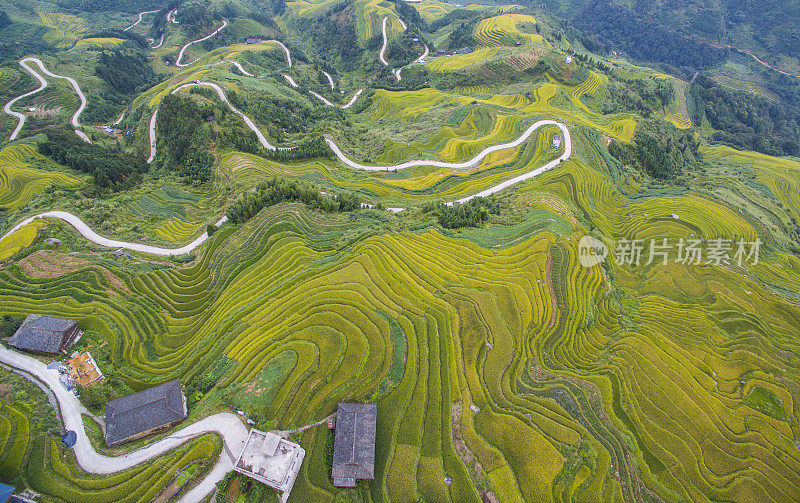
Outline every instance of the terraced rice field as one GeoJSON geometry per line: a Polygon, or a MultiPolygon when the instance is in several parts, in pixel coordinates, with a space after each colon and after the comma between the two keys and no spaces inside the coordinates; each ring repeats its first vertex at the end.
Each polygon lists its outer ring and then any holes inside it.
{"type": "Polygon", "coordinates": [[[0,260],[6,260],[22,249],[31,245],[38,234],[39,229],[45,224],[43,221],[35,221],[10,234],[0,241],[0,260]]]}
{"type": "Polygon", "coordinates": [[[752,169],[756,175],[756,182],[766,185],[771,193],[777,197],[785,207],[796,219],[800,219],[800,162],[786,158],[777,158],[753,152],[742,152],[729,147],[719,146],[707,146],[702,149],[703,154],[712,160],[716,160],[737,165],[742,165],[752,169]]]}
{"type": "Polygon", "coordinates": [[[688,129],[692,127],[692,122],[689,118],[684,115],[680,113],[673,113],[665,116],[663,119],[671,123],[675,126],[680,129],[688,129]]]}
{"type": "MultiPolygon", "coordinates": [[[[646,281],[634,281],[634,273],[621,268],[616,275],[623,284],[640,285],[637,307],[617,305],[605,293],[608,285],[601,271],[578,266],[574,241],[548,232],[525,233],[518,242],[489,250],[463,237],[448,237],[437,231],[403,232],[364,239],[342,255],[336,243],[352,223],[345,216],[329,218],[290,204],[268,209],[240,229],[220,229],[202,259],[190,268],[137,273],[112,270],[132,292],[111,302],[102,276],[71,273],[46,283],[50,295],[32,298],[24,292],[25,276],[12,271],[1,304],[12,311],[37,309],[65,316],[93,308],[88,327],[114,344],[114,357],[131,363],[124,371],[135,383],[180,376],[184,379],[222,357],[233,361],[220,385],[249,382],[278,354],[295,352],[295,364],[264,414],[283,429],[326,417],[338,402],[375,392],[380,414],[376,477],[393,483],[369,485],[374,500],[402,500],[408,497],[442,501],[481,501],[472,468],[479,462],[484,478],[498,498],[550,499],[553,490],[596,502],[620,491],[632,500],[646,500],[650,491],[682,497],[704,493],[731,500],[744,493],[779,502],[799,484],[800,455],[786,440],[790,427],[749,407],[735,407],[742,374],[746,376],[745,396],[757,385],[781,398],[787,417],[792,417],[791,400],[780,380],[755,372],[757,361],[730,358],[727,347],[732,343],[740,354],[767,354],[756,346],[771,338],[755,338],[728,328],[748,321],[749,331],[763,330],[767,321],[792,332],[786,321],[772,320],[790,305],[747,281],[740,287],[733,271],[723,272],[718,283],[707,287],[704,268],[676,265],[657,271],[646,281]],[[770,300],[763,312],[742,311],[745,289],[770,300]],[[68,296],[55,303],[49,298],[69,285],[87,296],[78,304],[68,296]],[[717,304],[688,304],[680,299],[707,297],[710,288],[717,294],[717,304]],[[405,372],[393,373],[397,352],[404,355],[405,372]],[[638,329],[619,332],[628,318],[638,329]],[[416,480],[416,485],[396,484],[397,480],[416,480]],[[466,451],[474,461],[462,465],[466,451]],[[581,453],[594,452],[591,463],[581,453]]],[[[654,224],[672,210],[681,215],[668,235],[695,229],[709,237],[733,226],[742,236],[753,237],[752,227],[725,208],[686,198],[655,198],[624,208],[625,199],[598,173],[576,161],[536,182],[541,190],[569,201],[568,207],[585,212],[610,235],[661,236],[665,228],[654,224]]],[[[320,459],[326,437],[312,428],[299,439],[310,454],[293,494],[301,501],[331,498],[334,492],[320,459]]],[[[787,362],[773,356],[769,364],[784,369],[787,362]]]]}
{"type": "Polygon", "coordinates": [[[169,217],[173,218],[184,217],[187,215],[187,207],[193,206],[199,201],[200,197],[192,193],[176,187],[172,187],[166,186],[126,202],[124,204],[134,215],[140,218],[148,218],[169,217]]]}
{"type": "Polygon", "coordinates": [[[491,17],[483,20],[476,26],[475,36],[481,45],[488,47],[495,47],[511,45],[518,41],[524,44],[529,43],[547,44],[542,36],[533,32],[529,33],[521,30],[519,26],[531,27],[535,26],[537,22],[533,16],[521,14],[506,14],[499,16],[491,17]]]}
{"type": "Polygon", "coordinates": [[[53,186],[68,188],[81,186],[83,182],[74,176],[54,171],[47,171],[31,167],[32,160],[46,161],[44,157],[40,155],[32,145],[14,145],[5,147],[0,153],[0,205],[12,209],[16,209],[26,204],[36,195],[48,187],[53,186]]]}
{"type": "Polygon", "coordinates": [[[179,242],[181,243],[190,241],[193,236],[198,233],[198,224],[186,222],[177,217],[172,217],[170,220],[154,229],[155,233],[167,241],[172,242],[179,242]]]}
{"type": "Polygon", "coordinates": [[[481,62],[494,56],[497,52],[497,48],[480,48],[468,54],[437,57],[429,61],[426,66],[432,70],[440,72],[456,70],[481,62]]]}
{"type": "MultiPolygon", "coordinates": [[[[375,127],[345,147],[356,158],[368,149],[375,164],[425,158],[460,161],[493,144],[509,141],[540,117],[564,121],[574,138],[573,155],[556,168],[502,193],[503,213],[479,229],[447,230],[419,210],[422,203],[463,197],[528,171],[559,155],[552,142],[559,128],[542,128],[518,149],[492,153],[477,168],[456,172],[426,167],[400,172],[355,172],[330,159],[284,162],[223,148],[218,154],[226,185],[239,193],[272,176],[300,177],[334,190],[348,189],[371,201],[401,204],[408,209],[395,218],[383,212],[324,213],[286,202],[266,208],[243,225],[223,225],[185,266],[108,260],[106,253],[69,258],[41,251],[0,272],[0,314],[38,313],[80,319],[87,341],[102,350],[119,377],[136,390],[173,378],[218,377],[211,391],[192,395],[194,414],[236,406],[257,419],[259,429],[290,429],[325,418],[343,401],[376,402],[379,414],[374,482],[361,486],[359,498],[376,502],[607,501],[791,502],[800,494],[800,450],[797,446],[800,356],[800,259],[779,246],[766,247],[761,263],[748,267],[654,262],[637,267],[609,262],[603,267],[581,267],[577,241],[588,232],[602,237],[614,255],[621,253],[620,239],[767,239],[771,231],[751,209],[698,185],[665,188],[646,184],[609,155],[604,139],[632,140],[637,122],[632,114],[599,115],[583,101],[602,94],[608,80],[592,72],[579,86],[565,86],[555,81],[503,88],[495,84],[457,88],[454,92],[373,90],[370,107],[352,118],[375,127]],[[249,391],[272,379],[262,397],[249,391]]],[[[11,435],[33,429],[22,406],[0,407],[0,474],[22,474],[33,489],[70,501],[149,501],[185,465],[215,459],[221,447],[203,437],[152,463],[107,478],[84,475],[54,440],[11,435]]],[[[168,185],[110,197],[125,207],[123,218],[147,222],[161,240],[184,244],[230,194],[212,197],[168,185]]],[[[760,210],[785,223],[800,218],[800,163],[721,147],[703,147],[704,159],[753,174],[739,186],[763,194],[760,210]]],[[[324,457],[329,432],[322,426],[295,435],[308,453],[289,501],[337,503],[349,496],[332,486],[324,457]]],[[[16,145],[0,152],[7,178],[1,193],[17,209],[54,181],[39,182],[46,172],[28,167],[34,148],[16,145]]],[[[207,68],[180,74],[138,98],[133,107],[153,107],[175,84],[225,72],[207,68]]],[[[358,1],[361,38],[375,36],[389,3],[358,1]]],[[[526,18],[516,14],[509,21],[485,23],[482,44],[501,45],[526,18]]],[[[30,244],[45,221],[36,221],[0,243],[0,261],[30,244]]],[[[460,68],[497,54],[499,47],[484,47],[474,56],[433,59],[428,65],[437,72],[460,68]]],[[[211,65],[248,49],[236,45],[203,56],[211,65]]],[[[289,8],[312,16],[329,2],[290,2],[289,8]]]]}
{"type": "MultiPolygon", "coordinates": [[[[451,236],[432,229],[382,234],[345,245],[362,224],[343,215],[325,216],[291,203],[270,208],[240,228],[222,228],[196,263],[188,268],[141,272],[110,268],[129,292],[119,298],[108,293],[120,288],[101,275],[77,271],[49,280],[34,297],[25,289],[32,281],[20,270],[9,269],[0,279],[4,293],[0,306],[6,312],[39,311],[69,317],[92,309],[86,328],[109,342],[128,379],[142,386],[171,377],[187,378],[219,361],[230,361],[219,387],[251,382],[274,359],[291,351],[293,364],[260,416],[283,429],[326,417],[339,401],[371,396],[380,413],[376,478],[369,490],[374,501],[429,500],[478,503],[487,489],[503,500],[549,501],[553,494],[595,502],[617,497],[631,501],[649,501],[653,492],[670,500],[707,499],[786,501],[800,483],[800,455],[791,442],[792,390],[781,377],[759,371],[766,366],[791,373],[794,364],[778,355],[777,348],[790,347],[797,307],[730,269],[710,271],[705,267],[674,264],[643,269],[615,268],[617,283],[637,293],[635,302],[614,300],[603,270],[578,266],[575,233],[578,215],[612,237],[717,236],[726,231],[753,240],[756,229],[735,211],[695,196],[659,196],[629,201],[597,167],[601,151],[586,147],[560,168],[529,182],[535,204],[551,208],[535,218],[561,220],[558,233],[533,226],[513,240],[491,238],[493,228],[451,236]],[[80,290],[80,302],[69,294],[80,290]]],[[[322,429],[310,429],[299,438],[309,454],[292,496],[300,501],[332,500],[335,493],[321,458],[327,437],[322,429]]],[[[756,159],[775,185],[797,182],[797,167],[756,159]]],[[[757,272],[785,283],[798,280],[800,267],[765,267],[757,272]]],[[[426,181],[381,180],[383,184],[424,190],[426,181]]],[[[513,135],[512,122],[489,121],[497,136],[513,135]]],[[[230,153],[238,174],[257,158],[230,153]]],[[[541,134],[536,152],[548,145],[551,137],[541,134]]],[[[43,458],[57,467],[51,451],[42,448],[43,458]]],[[[474,126],[484,119],[473,114],[463,122],[474,126]]],[[[578,127],[575,141],[591,144],[578,127]]],[[[464,145],[447,143],[454,156],[464,145]]],[[[707,155],[734,155],[724,149],[707,155]]],[[[319,162],[302,169],[326,168],[319,162]]],[[[494,98],[512,104],[510,95],[494,98]]]]}
{"type": "Polygon", "coordinates": [[[779,98],[772,92],[760,85],[743,79],[733,77],[723,74],[718,74],[712,78],[721,85],[730,89],[749,92],[757,95],[771,101],[778,101],[779,98]]]}
{"type": "Polygon", "coordinates": [[[48,11],[41,8],[37,8],[37,13],[42,24],[49,29],[43,37],[44,41],[53,45],[58,48],[65,49],[69,48],[88,31],[88,27],[84,19],[76,16],[64,13],[48,11]]]}
{"type": "Polygon", "coordinates": [[[106,37],[104,38],[87,38],[78,40],[74,47],[78,49],[82,48],[93,47],[112,48],[122,44],[124,40],[119,38],[106,37]]]}
{"type": "Polygon", "coordinates": [[[414,5],[414,6],[421,16],[426,22],[430,23],[448,14],[454,10],[457,8],[453,4],[436,0],[424,0],[414,5]]]}
{"type": "Polygon", "coordinates": [[[389,2],[385,2],[378,0],[358,0],[355,2],[356,8],[356,29],[359,39],[363,41],[371,38],[374,36],[381,36],[381,23],[384,16],[391,15],[396,17],[396,13],[389,2]]]}
{"type": "Polygon", "coordinates": [[[291,9],[294,14],[300,17],[311,17],[324,11],[328,7],[336,3],[336,0],[294,0],[292,1],[286,2],[287,6],[291,9]]]}
{"type": "Polygon", "coordinates": [[[153,500],[173,478],[176,471],[193,463],[201,462],[201,468],[195,476],[200,477],[220,451],[219,441],[210,436],[202,437],[168,455],[139,467],[110,476],[100,477],[88,475],[77,467],[73,458],[62,445],[30,422],[28,418],[32,411],[27,403],[21,401],[12,405],[0,404],[0,475],[4,480],[11,481],[22,474],[32,489],[44,494],[57,494],[60,500],[71,503],[96,502],[137,502],[153,500]]]}
{"type": "MultiPolygon", "coordinates": [[[[545,131],[529,141],[523,151],[499,152],[490,156],[474,170],[454,172],[446,169],[427,170],[409,177],[378,177],[365,173],[355,177],[341,172],[325,163],[314,161],[292,165],[293,169],[249,154],[230,154],[223,159],[221,167],[239,182],[248,185],[273,176],[293,176],[319,174],[334,186],[394,201],[399,205],[416,204],[426,200],[455,199],[479,192],[500,182],[531,170],[556,156],[555,149],[551,148],[552,137],[557,128],[545,131]]],[[[390,163],[395,157],[404,158],[408,152],[420,152],[441,148],[443,158],[463,159],[472,155],[485,145],[486,136],[467,133],[466,128],[444,130],[431,141],[431,145],[411,145],[405,149],[397,149],[385,157],[390,163]]],[[[512,138],[518,134],[515,127],[517,121],[499,120],[492,130],[499,136],[512,138]]],[[[463,125],[470,126],[469,117],[463,125]]]]}

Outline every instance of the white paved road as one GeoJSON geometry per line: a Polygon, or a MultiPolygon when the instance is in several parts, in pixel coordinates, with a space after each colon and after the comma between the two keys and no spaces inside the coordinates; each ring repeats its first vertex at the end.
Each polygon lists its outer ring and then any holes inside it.
{"type": "Polygon", "coordinates": [[[560,127],[563,137],[564,151],[561,156],[553,160],[538,168],[503,182],[478,193],[447,203],[447,205],[462,204],[476,197],[487,197],[519,183],[538,176],[556,167],[571,157],[573,146],[569,129],[563,124],[552,121],[540,121],[533,125],[549,122],[560,127]]]}
{"type": "MultiPolygon", "coordinates": [[[[121,248],[162,256],[180,255],[189,253],[209,239],[206,231],[192,242],[184,246],[171,249],[110,239],[99,235],[77,216],[65,211],[54,210],[31,216],[16,225],[3,236],[0,241],[22,227],[39,218],[57,218],[70,224],[84,237],[92,242],[105,247],[114,248],[121,248]]],[[[228,217],[224,216],[214,224],[218,227],[227,221],[228,217]]]]}
{"type": "Polygon", "coordinates": [[[324,97],[317,93],[313,91],[309,90],[308,92],[315,97],[321,101],[325,104],[331,107],[336,107],[336,105],[335,105],[324,97]]]}
{"type": "MultiPolygon", "coordinates": [[[[487,147],[470,160],[460,163],[451,163],[439,161],[418,160],[389,166],[370,166],[359,164],[346,157],[332,140],[326,138],[327,143],[341,162],[353,168],[374,171],[399,170],[414,166],[431,166],[452,169],[465,169],[477,166],[486,156],[493,152],[517,147],[529,138],[537,129],[547,126],[556,126],[561,130],[563,137],[564,152],[557,158],[541,167],[503,182],[478,193],[446,204],[463,203],[475,197],[486,197],[511,186],[539,175],[554,168],[572,155],[572,142],[569,130],[564,124],[551,120],[540,120],[530,126],[518,139],[511,142],[487,147]]],[[[77,229],[80,234],[90,241],[105,247],[126,249],[163,256],[178,255],[189,253],[207,240],[209,235],[205,232],[191,243],[179,248],[170,249],[109,239],[99,235],[77,216],[64,211],[49,211],[28,218],[19,223],[6,233],[1,240],[25,225],[39,218],[58,218],[68,223],[77,229]]],[[[195,85],[208,85],[216,90],[224,102],[230,106],[233,111],[242,116],[251,128],[259,134],[268,149],[276,149],[266,141],[250,119],[229,103],[221,88],[215,84],[202,82],[198,84],[186,84],[177,88],[172,92],[195,85]]],[[[227,221],[227,217],[223,216],[215,225],[219,226],[227,221]]],[[[403,209],[393,208],[399,212],[403,209]]],[[[150,124],[155,124],[152,118],[150,124]]]]}
{"type": "Polygon", "coordinates": [[[254,77],[254,74],[251,73],[244,69],[244,67],[237,61],[231,61],[232,64],[243,74],[250,77],[254,77]]]}
{"type": "Polygon", "coordinates": [[[221,413],[210,416],[187,426],[156,442],[135,451],[116,457],[104,456],[96,452],[86,434],[81,415],[87,412],[75,395],[69,392],[60,384],[58,370],[47,369],[45,364],[33,358],[0,345],[0,362],[32,374],[52,391],[59,405],[62,420],[66,429],[76,431],[78,440],[73,449],[79,466],[88,473],[107,475],[131,468],[172,450],[200,435],[208,433],[215,433],[222,437],[224,445],[223,450],[216,464],[203,480],[178,500],[183,503],[196,503],[201,501],[214,491],[216,483],[232,470],[236,459],[243,448],[249,431],[235,414],[221,413]]]}
{"type": "Polygon", "coordinates": [[[292,64],[292,59],[290,51],[287,46],[282,43],[281,41],[272,39],[273,40],[267,40],[267,42],[273,42],[275,43],[282,48],[285,53],[287,59],[287,63],[289,68],[292,68],[293,62],[292,64]]]}
{"type": "Polygon", "coordinates": [[[182,47],[180,51],[177,59],[175,65],[179,67],[185,67],[197,61],[197,60],[190,63],[182,63],[183,56],[186,49],[192,45],[206,40],[214,36],[221,30],[226,27],[228,23],[227,20],[223,20],[222,25],[210,34],[202,38],[193,41],[186,44],[182,47]]]}
{"type": "Polygon", "coordinates": [[[155,160],[156,154],[156,126],[157,116],[158,110],[156,110],[151,117],[149,124],[149,131],[150,153],[146,163],[151,164],[155,160]]]}
{"type": "Polygon", "coordinates": [[[416,60],[411,64],[422,62],[428,55],[429,53],[429,47],[426,45],[425,44],[423,54],[416,60]]]}
{"type": "MultiPolygon", "coordinates": [[[[570,130],[564,125],[554,120],[540,120],[533,124],[523,132],[521,136],[512,142],[487,147],[471,159],[460,163],[428,160],[415,160],[393,165],[376,166],[360,164],[346,157],[335,143],[330,138],[326,138],[327,143],[341,162],[355,169],[371,171],[387,171],[407,169],[411,167],[428,166],[459,170],[467,169],[475,167],[488,155],[494,152],[518,147],[530,137],[536,129],[545,126],[558,126],[568,139],[570,130]]],[[[567,142],[569,145],[567,158],[571,153],[571,142],[567,142]]]]}
{"type": "MultiPolygon", "coordinates": [[[[389,62],[385,59],[385,53],[388,42],[388,36],[386,30],[389,16],[385,16],[382,21],[382,35],[383,43],[379,55],[379,59],[382,64],[389,67],[389,62]]],[[[401,73],[403,68],[399,68],[397,69],[392,69],[391,72],[398,82],[401,80],[401,73]]],[[[424,45],[425,49],[422,55],[413,62],[411,64],[417,63],[424,59],[429,53],[429,49],[427,45],[424,45]]],[[[397,18],[403,29],[403,30],[407,30],[407,26],[401,18],[397,18]]]]}
{"type": "Polygon", "coordinates": [[[262,145],[269,150],[275,151],[276,147],[269,143],[262,133],[251,119],[231,104],[228,100],[222,88],[218,85],[214,83],[203,81],[196,81],[196,82],[184,84],[176,88],[171,92],[174,94],[182,89],[195,86],[205,86],[210,87],[216,91],[221,100],[229,106],[233,112],[240,116],[252,131],[254,131],[262,145]]]}
{"type": "Polygon", "coordinates": [[[299,87],[292,77],[287,74],[282,74],[287,81],[293,88],[297,88],[299,87]]]}
{"type": "Polygon", "coordinates": [[[331,90],[333,90],[335,89],[335,85],[332,77],[328,72],[324,71],[322,71],[322,72],[327,78],[329,82],[331,90]]]}
{"type": "Polygon", "coordinates": [[[71,123],[75,128],[75,133],[87,143],[91,143],[90,139],[81,131],[78,128],[82,127],[79,121],[80,115],[86,106],[87,101],[77,82],[73,78],[55,74],[46,69],[42,61],[35,57],[27,57],[20,60],[20,65],[35,77],[40,82],[40,87],[33,91],[24,94],[8,102],[4,107],[5,112],[18,118],[20,122],[12,133],[10,140],[15,139],[24,124],[25,118],[24,114],[12,111],[11,106],[18,100],[32,95],[42,90],[47,87],[47,81],[26,63],[35,63],[44,74],[54,78],[66,79],[71,85],[81,101],[81,104],[71,118],[71,123]]]}
{"type": "Polygon", "coordinates": [[[15,140],[22,128],[26,119],[26,115],[22,113],[14,111],[11,108],[17,101],[26,98],[35,94],[46,88],[48,84],[45,79],[26,64],[28,60],[25,58],[18,63],[35,78],[39,81],[40,85],[38,88],[23,94],[7,102],[3,108],[4,112],[17,118],[19,122],[9,138],[9,142],[15,140]]]}
{"type": "Polygon", "coordinates": [[[152,13],[156,13],[160,11],[156,10],[151,10],[149,11],[144,11],[139,13],[138,15],[138,19],[133,23],[129,26],[123,29],[123,31],[127,31],[129,30],[141,22],[144,14],[152,13]]]}
{"type": "Polygon", "coordinates": [[[347,109],[351,107],[362,93],[365,90],[362,88],[357,91],[354,95],[349,102],[341,107],[343,109],[347,109]]]}
{"type": "Polygon", "coordinates": [[[363,88],[356,92],[347,104],[343,105],[337,105],[331,102],[327,99],[319,94],[313,91],[309,90],[308,92],[328,106],[334,107],[338,107],[344,109],[350,108],[355,102],[363,91],[363,88]]]}
{"type": "Polygon", "coordinates": [[[379,59],[382,64],[386,66],[390,66],[388,62],[385,58],[385,53],[388,41],[386,30],[388,18],[388,16],[385,16],[382,21],[382,35],[383,41],[382,46],[379,53],[379,59]]]}
{"type": "Polygon", "coordinates": [[[162,46],[162,45],[164,41],[164,34],[162,33],[159,43],[156,45],[151,47],[151,49],[156,49],[162,46]]]}

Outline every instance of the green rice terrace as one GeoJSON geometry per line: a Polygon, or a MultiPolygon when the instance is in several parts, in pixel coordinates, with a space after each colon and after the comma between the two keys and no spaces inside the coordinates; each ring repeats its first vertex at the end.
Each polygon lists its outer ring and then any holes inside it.
{"type": "MultiPolygon", "coordinates": [[[[770,39],[673,24],[675,5],[656,15],[644,2],[614,2],[609,11],[664,47],[660,53],[589,1],[458,4],[439,0],[175,0],[168,3],[0,0],[0,331],[0,502],[5,484],[28,502],[506,503],[511,502],[800,502],[800,82],[797,55],[770,39]],[[369,469],[365,475],[336,475],[361,463],[369,469]]],[[[687,0],[681,14],[712,11],[711,1],[687,0]]]]}

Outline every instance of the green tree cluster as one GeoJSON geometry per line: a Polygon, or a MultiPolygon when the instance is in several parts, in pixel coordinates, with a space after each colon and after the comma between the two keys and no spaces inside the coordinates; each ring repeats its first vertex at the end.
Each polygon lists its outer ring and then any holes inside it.
{"type": "Polygon", "coordinates": [[[439,224],[443,227],[449,229],[455,229],[465,227],[478,227],[488,220],[490,215],[499,215],[501,212],[500,202],[493,198],[476,197],[465,203],[461,204],[446,205],[441,203],[436,203],[423,205],[422,212],[436,214],[439,224]]]}
{"type": "Polygon", "coordinates": [[[750,93],[726,89],[704,76],[699,76],[691,87],[689,94],[693,104],[694,115],[693,120],[698,125],[707,120],[716,131],[712,135],[712,140],[740,149],[757,151],[765,154],[779,156],[786,155],[795,156],[800,155],[800,107],[795,100],[785,100],[781,103],[776,103],[750,93]]]}
{"type": "Polygon", "coordinates": [[[614,139],[609,148],[609,152],[618,160],[624,164],[632,166],[655,178],[665,180],[677,177],[700,160],[699,143],[690,132],[680,131],[672,125],[662,120],[643,122],[637,126],[637,131],[631,144],[624,144],[614,139]]]}
{"type": "Polygon", "coordinates": [[[327,212],[348,212],[361,208],[361,201],[359,197],[349,192],[330,194],[325,193],[315,184],[300,180],[288,180],[280,178],[274,178],[258,185],[253,192],[248,192],[230,206],[226,212],[229,221],[236,225],[245,222],[259,213],[263,208],[284,202],[301,202],[311,208],[327,212]]]}
{"type": "Polygon", "coordinates": [[[167,168],[176,172],[187,180],[204,183],[213,177],[215,157],[210,149],[217,140],[217,135],[207,118],[214,115],[214,107],[201,107],[191,98],[168,94],[163,99],[159,110],[157,124],[157,137],[164,147],[162,150],[166,153],[165,164],[167,168]]]}
{"type": "Polygon", "coordinates": [[[81,172],[91,174],[96,186],[116,191],[132,187],[141,181],[141,176],[148,168],[142,158],[123,152],[121,148],[111,149],[96,145],[83,142],[70,128],[60,128],[46,131],[46,140],[38,143],[38,151],[56,162],[81,172]]]}

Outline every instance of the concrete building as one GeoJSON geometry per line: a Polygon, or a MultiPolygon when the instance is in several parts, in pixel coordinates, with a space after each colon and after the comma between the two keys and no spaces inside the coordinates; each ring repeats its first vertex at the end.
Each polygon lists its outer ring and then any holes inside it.
{"type": "Polygon", "coordinates": [[[376,440],[377,406],[373,404],[363,404],[341,403],[337,407],[332,473],[333,485],[337,487],[354,487],[357,480],[369,480],[374,479],[375,445],[376,440]]]}
{"type": "Polygon", "coordinates": [[[140,392],[109,402],[106,406],[106,427],[105,438],[106,444],[110,446],[117,445],[141,438],[160,430],[171,427],[185,419],[187,415],[186,400],[179,380],[176,379],[140,392]]]}
{"type": "Polygon", "coordinates": [[[284,439],[274,433],[266,433],[252,428],[241,454],[234,465],[234,470],[281,492],[280,501],[284,503],[288,500],[289,496],[305,455],[305,450],[299,445],[284,439]]]}
{"type": "Polygon", "coordinates": [[[18,349],[41,353],[64,354],[74,345],[83,333],[77,326],[78,321],[34,314],[30,314],[25,320],[9,341],[10,345],[18,349]]]}

